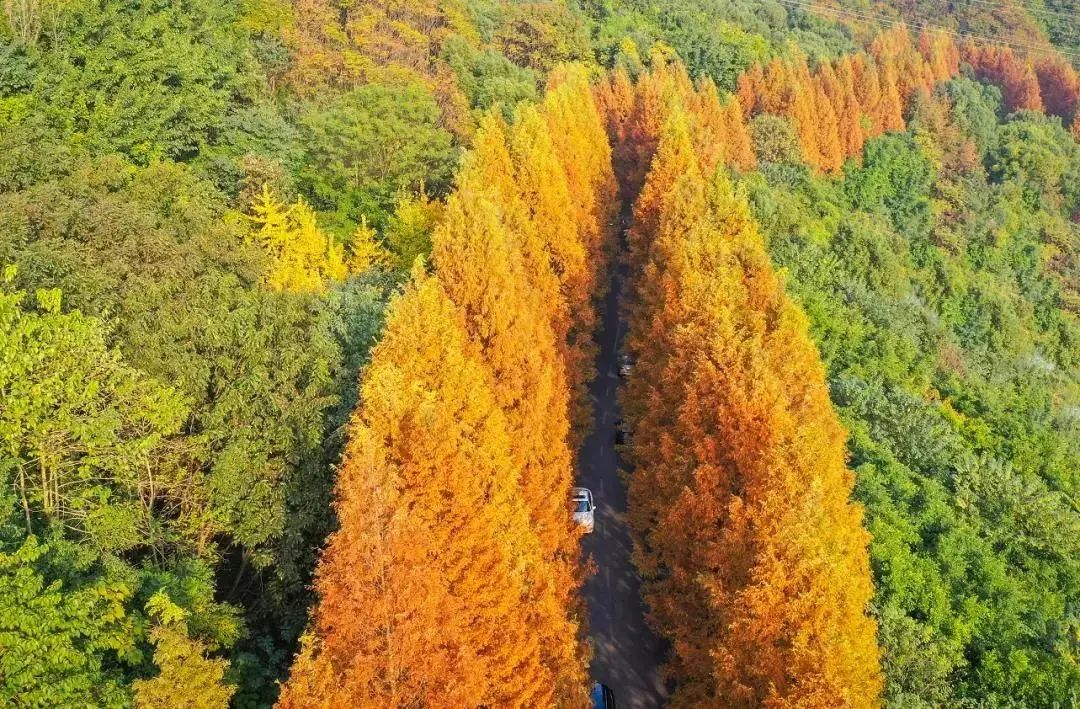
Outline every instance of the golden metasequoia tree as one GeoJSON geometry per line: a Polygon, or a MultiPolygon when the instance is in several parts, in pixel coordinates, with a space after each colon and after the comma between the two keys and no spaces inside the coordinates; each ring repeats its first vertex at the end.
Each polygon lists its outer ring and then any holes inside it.
{"type": "MultiPolygon", "coordinates": [[[[596,103],[586,69],[579,65],[567,65],[555,69],[550,76],[542,107],[542,113],[547,123],[555,152],[564,169],[576,210],[575,223],[588,255],[587,268],[592,285],[590,291],[594,299],[602,298],[605,270],[618,215],[617,186],[612,164],[612,155],[602,114],[596,103]]],[[[587,312],[580,317],[587,319],[591,314],[587,312]]]]}
{"type": "Polygon", "coordinates": [[[1059,55],[1047,55],[1039,58],[1034,67],[1039,85],[1042,99],[1047,113],[1061,117],[1067,121],[1075,113],[1080,105],[1080,75],[1066,59],[1059,55]]]}
{"type": "MultiPolygon", "coordinates": [[[[529,589],[530,624],[556,680],[556,695],[569,697],[583,681],[584,655],[576,613],[581,576],[576,530],[566,510],[572,478],[571,417],[574,387],[583,392],[590,369],[586,342],[573,339],[595,320],[585,310],[591,307],[586,290],[598,279],[588,259],[590,248],[606,251],[606,246],[584,243],[582,238],[603,239],[604,232],[588,226],[587,200],[571,195],[571,180],[544,116],[554,108],[522,109],[510,127],[494,114],[482,122],[474,140],[474,149],[461,170],[455,194],[450,197],[433,239],[435,268],[451,299],[461,308],[469,331],[495,384],[496,400],[509,423],[512,463],[520,471],[519,488],[542,553],[537,563],[523,566],[529,589]]],[[[597,200],[611,192],[611,176],[601,165],[574,177],[598,192],[597,200]]],[[[605,140],[595,112],[596,127],[579,126],[577,132],[605,140]]]]}
{"type": "Polygon", "coordinates": [[[679,108],[671,111],[635,211],[635,229],[641,229],[634,258],[644,259],[632,305],[628,344],[636,358],[635,373],[624,394],[628,422],[632,428],[630,506],[636,558],[645,580],[653,624],[673,643],[669,670],[677,685],[675,705],[730,707],[876,707],[882,688],[874,621],[866,614],[872,588],[861,510],[849,501],[854,479],[845,462],[844,433],[830,404],[822,365],[808,334],[806,319],[786,296],[771,266],[745,199],[735,193],[722,168],[707,178],[693,144],[689,116],[679,108]]]}
{"type": "Polygon", "coordinates": [[[694,143],[703,161],[711,166],[722,164],[745,172],[757,167],[746,119],[746,104],[741,94],[722,97],[710,79],[702,78],[695,84],[680,63],[655,57],[653,66],[633,84],[622,70],[617,70],[596,87],[597,104],[603,116],[612,144],[612,154],[620,187],[620,199],[631,204],[641,189],[659,139],[659,134],[676,104],[685,112],[694,143]]]}
{"type": "Polygon", "coordinates": [[[557,205],[534,213],[544,223],[539,227],[552,258],[550,264],[559,282],[559,293],[569,312],[565,329],[556,330],[568,372],[572,402],[571,413],[573,449],[583,438],[592,420],[588,384],[594,375],[593,364],[597,351],[593,336],[597,324],[595,304],[601,301],[606,285],[606,276],[618,215],[617,189],[607,135],[585,68],[578,65],[556,67],[550,76],[545,97],[538,110],[522,109],[511,135],[518,186],[531,185],[529,192],[536,196],[547,194],[547,201],[565,192],[570,203],[566,213],[569,231],[564,233],[551,229],[554,224],[563,222],[563,216],[550,217],[557,205]]]}
{"type": "Polygon", "coordinates": [[[996,85],[1001,89],[1006,111],[1015,111],[1024,109],[1040,111],[1044,110],[1040,86],[1033,64],[1030,60],[1016,54],[1011,47],[996,45],[979,45],[970,39],[961,44],[960,50],[963,60],[972,66],[977,77],[996,85]]]}
{"type": "MultiPolygon", "coordinates": [[[[331,539],[317,572],[318,601],[306,640],[283,696],[282,706],[559,706],[585,703],[587,649],[581,628],[579,531],[568,510],[572,473],[571,415],[591,373],[594,292],[603,281],[613,224],[615,186],[607,138],[586,74],[576,66],[553,70],[549,92],[540,106],[520,108],[509,125],[496,111],[483,118],[432,235],[433,276],[414,269],[413,283],[394,306],[384,337],[363,377],[361,406],[349,427],[349,449],[336,490],[341,528],[331,539]]],[[[382,259],[363,227],[356,235],[358,259],[382,259]]]]}
{"type": "Polygon", "coordinates": [[[382,342],[375,348],[361,388],[362,405],[349,424],[349,443],[339,474],[335,507],[341,527],[329,540],[318,567],[315,585],[319,598],[309,630],[280,699],[280,707],[533,706],[552,702],[553,677],[541,658],[540,637],[530,625],[527,581],[521,570],[539,557],[538,541],[530,529],[511,455],[510,429],[497,404],[491,378],[468,335],[464,318],[435,278],[421,276],[393,303],[382,342]]]}
{"type": "Polygon", "coordinates": [[[959,51],[949,34],[924,32],[917,41],[912,41],[905,28],[899,27],[878,35],[865,52],[843,56],[832,62],[822,61],[812,70],[803,54],[775,58],[765,66],[753,65],[739,78],[737,94],[743,107],[749,115],[769,113],[790,118],[796,130],[806,164],[817,171],[838,174],[845,159],[860,157],[866,139],[888,131],[905,130],[904,108],[916,91],[932,89],[934,82],[948,80],[959,73],[959,51]]]}
{"type": "MultiPolygon", "coordinates": [[[[582,679],[578,624],[570,610],[580,585],[576,531],[566,510],[572,478],[572,456],[569,444],[569,384],[551,318],[552,302],[560,299],[548,264],[537,261],[536,228],[515,203],[524,201],[510,191],[509,177],[503,177],[504,186],[499,187],[496,172],[485,168],[485,153],[478,150],[463,170],[457,192],[449,198],[442,222],[435,234],[433,255],[436,269],[451,298],[463,309],[466,325],[494,382],[496,402],[506,417],[511,437],[511,461],[519,473],[519,485],[531,525],[541,543],[542,557],[536,564],[523,565],[530,591],[530,625],[552,665],[559,668],[561,678],[569,682],[582,679]],[[556,292],[543,292],[535,285],[542,282],[556,292]],[[522,223],[511,219],[515,211],[526,219],[522,223]]],[[[508,151],[503,144],[495,159],[502,161],[508,151]]]]}

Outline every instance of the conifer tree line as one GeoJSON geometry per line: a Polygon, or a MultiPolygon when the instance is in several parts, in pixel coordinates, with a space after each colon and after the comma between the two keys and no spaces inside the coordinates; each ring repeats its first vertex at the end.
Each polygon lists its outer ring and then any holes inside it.
{"type": "MultiPolygon", "coordinates": [[[[318,592],[326,597],[286,701],[331,704],[573,704],[583,699],[575,537],[562,506],[571,455],[591,423],[583,387],[591,375],[592,337],[617,208],[639,202],[628,257],[635,267],[630,312],[663,306],[675,314],[645,324],[666,331],[691,293],[705,313],[728,312],[679,268],[675,216],[694,213],[686,233],[743,231],[717,168],[744,189],[773,263],[810,322],[856,475],[855,499],[865,506],[886,707],[1064,705],[1080,694],[1076,647],[1080,585],[1078,361],[1080,298],[1080,145],[1079,0],[872,3],[839,0],[828,8],[780,0],[187,0],[176,2],[9,0],[0,4],[0,706],[271,706],[278,700],[318,592]],[[317,592],[310,584],[320,549],[339,523],[330,502],[346,441],[354,441],[340,483],[344,525],[317,592]],[[593,95],[601,120],[579,116],[584,80],[572,62],[603,83],[593,95]],[[403,291],[400,313],[374,365],[389,300],[403,291]],[[356,695],[317,694],[347,675],[356,695]],[[945,33],[893,30],[900,19],[945,33]],[[377,648],[354,667],[354,647],[377,648]],[[881,22],[850,19],[873,7],[881,22]],[[406,289],[417,256],[426,263],[406,289]]],[[[704,635],[678,614],[689,597],[710,623],[731,597],[671,596],[658,584],[651,596],[676,642],[672,676],[685,678],[723,660],[725,689],[747,697],[768,682],[734,672],[751,660],[699,652],[704,635]]],[[[654,581],[681,585],[700,559],[669,554],[681,530],[672,522],[653,536],[677,565],[652,554],[654,581]]],[[[658,339],[699,353],[707,331],[698,315],[658,339]]],[[[687,404],[665,414],[663,443],[688,440],[687,404]]],[[[799,694],[811,682],[794,663],[771,702],[799,694]]],[[[715,699],[714,680],[685,679],[684,704],[715,699]]],[[[774,393],[789,363],[742,391],[774,393]]],[[[682,364],[696,402],[718,397],[682,364]]],[[[642,469],[671,471],[669,446],[642,469]]],[[[729,283],[709,255],[706,282],[729,283]]],[[[792,501],[768,498],[782,520],[792,501]]],[[[763,317],[766,334],[788,321],[763,317]]]]}
{"type": "Polygon", "coordinates": [[[1029,110],[1042,111],[1072,122],[1074,134],[1080,135],[1080,115],[1075,115],[1080,95],[1080,75],[1060,54],[1050,53],[1039,56],[1021,56],[1009,47],[965,40],[958,45],[950,34],[924,31],[914,41],[903,25],[878,34],[864,52],[844,55],[833,61],[822,61],[812,70],[805,57],[797,53],[772,59],[767,65],[755,64],[737,80],[740,104],[749,117],[765,113],[792,119],[806,163],[818,171],[838,174],[848,158],[860,159],[866,140],[885,132],[905,130],[905,108],[916,94],[928,95],[936,83],[959,75],[962,62],[970,66],[975,76],[1001,88],[1006,111],[1029,110]]]}
{"type": "MultiPolygon", "coordinates": [[[[758,115],[767,114],[789,118],[797,134],[801,160],[818,172],[838,174],[848,159],[860,160],[867,140],[887,132],[906,130],[905,111],[916,96],[927,98],[937,83],[959,76],[963,64],[969,65],[974,76],[1000,87],[1006,111],[1035,110],[1072,122],[1072,133],[1080,139],[1080,74],[1063,56],[1052,52],[1024,57],[1007,46],[964,41],[958,44],[950,34],[923,30],[915,40],[904,25],[877,34],[864,51],[820,61],[812,69],[806,55],[796,52],[774,58],[766,64],[756,63],[737,78],[737,92],[722,99],[708,77],[699,78],[696,92],[685,91],[689,77],[676,77],[684,86],[684,100],[693,102],[708,140],[698,141],[704,160],[717,160],[711,153],[724,148],[726,165],[745,171],[756,166],[751,127],[746,124],[758,115]]],[[[633,110],[631,79],[618,68],[597,98],[608,103],[607,116],[619,118],[615,130],[638,130],[636,135],[616,133],[615,152],[627,171],[647,169],[648,162],[639,158],[655,149],[658,116],[644,116],[626,123],[627,111],[633,110]]],[[[641,76],[636,90],[643,96],[657,91],[665,79],[647,73],[641,76]]],[[[625,174],[629,185],[641,185],[642,174],[625,174]]]]}
{"type": "Polygon", "coordinates": [[[738,93],[750,114],[769,113],[793,119],[807,164],[818,170],[831,173],[839,172],[847,158],[859,158],[867,139],[888,131],[904,130],[904,106],[915,91],[928,90],[937,82],[957,75],[960,67],[959,51],[949,35],[924,33],[913,43],[905,28],[901,27],[878,35],[866,51],[843,56],[834,61],[822,61],[814,71],[810,69],[805,58],[797,54],[774,59],[765,66],[757,64],[739,78],[738,93]]]}
{"type": "Polygon", "coordinates": [[[569,65],[554,71],[540,105],[520,108],[509,123],[497,112],[483,119],[433,238],[432,274],[418,261],[411,284],[391,305],[386,330],[363,375],[361,402],[348,427],[349,441],[335,490],[340,529],[329,540],[315,575],[319,601],[279,706],[546,706],[584,703],[587,656],[578,591],[581,583],[577,532],[566,511],[572,476],[571,419],[579,414],[592,356],[593,298],[603,277],[616,200],[609,146],[585,70],[569,65]]]}
{"type": "MultiPolygon", "coordinates": [[[[634,283],[628,306],[628,345],[636,364],[622,400],[631,435],[630,520],[635,536],[635,560],[646,582],[644,592],[655,628],[672,642],[668,673],[676,682],[675,706],[875,706],[882,688],[874,621],[866,614],[872,588],[861,509],[848,501],[854,477],[845,464],[844,433],[831,407],[821,365],[802,314],[786,297],[744,199],[733,189],[724,163],[738,163],[741,138],[710,131],[716,105],[707,86],[695,91],[681,67],[660,67],[642,79],[629,102],[619,77],[600,90],[605,106],[630,105],[609,115],[619,156],[635,153],[620,141],[639,138],[655,147],[634,207],[627,254],[634,283]]],[[[633,180],[644,171],[641,165],[618,165],[633,180]]]]}
{"type": "MultiPolygon", "coordinates": [[[[876,706],[884,690],[874,621],[867,613],[873,590],[861,509],[849,500],[855,479],[846,464],[845,435],[830,402],[822,366],[802,314],[786,295],[744,199],[727,174],[755,169],[761,149],[751,118],[767,113],[792,119],[802,160],[818,172],[835,173],[876,134],[904,130],[906,105],[978,57],[945,35],[910,36],[900,29],[880,35],[866,51],[810,68],[804,56],[752,67],[726,97],[705,77],[694,82],[681,64],[659,54],[635,80],[618,68],[593,88],[583,67],[555,69],[540,104],[519,106],[509,121],[497,110],[483,116],[432,237],[431,266],[417,262],[410,283],[392,305],[383,337],[365,370],[335,497],[341,528],[328,541],[315,577],[319,600],[279,704],[283,707],[348,704],[379,706],[572,705],[583,701],[588,653],[582,627],[578,533],[569,523],[565,501],[572,478],[572,453],[586,432],[590,416],[585,388],[593,373],[595,304],[603,292],[619,203],[634,205],[624,257],[631,269],[628,346],[637,363],[622,400],[631,431],[630,521],[652,623],[673,644],[667,670],[679,706],[876,706]]],[[[362,224],[353,240],[351,261],[376,264],[386,258],[362,224]]],[[[1061,67],[1046,87],[1070,86],[1061,67]]],[[[1003,86],[1014,79],[1005,71],[992,77],[1003,86]]]]}

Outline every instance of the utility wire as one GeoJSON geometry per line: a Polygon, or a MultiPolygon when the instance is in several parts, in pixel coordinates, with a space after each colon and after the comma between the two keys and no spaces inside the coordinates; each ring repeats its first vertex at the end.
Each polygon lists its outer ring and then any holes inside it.
{"type": "Polygon", "coordinates": [[[1008,10],[1022,10],[1031,14],[1039,15],[1039,14],[1052,16],[1070,20],[1076,19],[1076,15],[1064,12],[1046,8],[1041,8],[1029,7],[1025,5],[1006,5],[988,0],[960,0],[963,2],[985,6],[997,9],[1008,10]]]}
{"type": "Polygon", "coordinates": [[[979,40],[986,43],[1040,53],[1056,53],[1080,59],[1080,53],[1063,49],[1036,45],[1024,42],[1008,41],[974,33],[951,30],[924,22],[910,21],[879,14],[816,5],[802,0],[773,0],[792,8],[797,8],[809,12],[817,12],[895,27],[904,27],[946,34],[963,39],[979,40]]]}

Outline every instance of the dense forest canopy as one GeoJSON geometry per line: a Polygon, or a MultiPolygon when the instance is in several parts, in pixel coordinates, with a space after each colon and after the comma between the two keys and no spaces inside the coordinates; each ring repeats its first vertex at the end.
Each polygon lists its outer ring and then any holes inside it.
{"type": "Polygon", "coordinates": [[[655,625],[676,646],[669,669],[684,702],[831,702],[853,687],[891,707],[1069,706],[1080,699],[1080,8],[1074,0],[909,0],[904,3],[784,0],[542,0],[4,0],[0,5],[0,704],[18,706],[264,706],[385,696],[379,639],[340,630],[339,615],[393,607],[375,561],[391,565],[419,615],[401,624],[401,704],[442,688],[460,704],[583,702],[589,643],[580,619],[578,540],[561,507],[588,421],[597,308],[614,257],[642,272],[635,293],[638,365],[677,389],[628,389],[624,398],[639,437],[627,457],[641,470],[633,525],[655,625]],[[763,547],[795,564],[819,554],[822,528],[842,539],[830,574],[807,574],[807,588],[841,590],[809,614],[839,628],[821,642],[864,648],[861,665],[781,653],[740,675],[762,637],[797,635],[791,609],[751,583],[705,595],[703,582],[756,567],[763,547]],[[771,535],[738,532],[721,491],[744,485],[763,520],[800,518],[769,485],[803,496],[810,477],[828,481],[824,516],[771,535]],[[422,515],[384,534],[374,528],[404,489],[409,506],[448,526],[416,547],[422,515]],[[657,510],[685,489],[694,516],[657,521],[657,510]],[[665,445],[704,440],[691,463],[714,476],[687,477],[688,459],[665,445]],[[497,575],[503,592],[462,600],[481,574],[497,575]],[[756,457],[731,442],[756,431],[776,437],[756,457]],[[438,624],[443,654],[425,654],[425,623],[438,624]],[[619,210],[632,217],[627,252],[617,254],[619,210]],[[723,543],[743,553],[689,555],[678,549],[723,543]],[[423,560],[450,544],[455,554],[424,572],[423,560]],[[443,470],[462,470],[453,488],[432,489],[443,470]],[[751,613],[762,625],[707,625],[751,613]],[[424,584],[430,578],[465,580],[451,589],[424,584]],[[397,539],[378,559],[366,545],[397,539]],[[775,462],[805,473],[774,477],[775,462]]]}

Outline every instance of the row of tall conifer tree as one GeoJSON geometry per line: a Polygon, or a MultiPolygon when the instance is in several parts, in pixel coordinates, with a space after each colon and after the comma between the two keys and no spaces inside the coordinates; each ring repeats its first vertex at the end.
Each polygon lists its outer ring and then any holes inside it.
{"type": "Polygon", "coordinates": [[[350,441],[338,479],[336,507],[341,529],[330,538],[317,572],[318,604],[312,626],[282,694],[280,706],[547,706],[583,703],[588,656],[578,592],[583,578],[578,557],[578,533],[567,512],[574,441],[570,420],[579,418],[592,361],[593,299],[604,279],[615,194],[608,144],[585,71],[570,66],[553,74],[541,105],[520,108],[509,123],[495,113],[484,119],[433,237],[432,263],[417,262],[411,283],[391,307],[386,330],[362,379],[361,406],[349,425],[350,441]]]}
{"type": "Polygon", "coordinates": [[[538,107],[519,107],[508,122],[497,111],[484,118],[434,234],[431,264],[419,260],[366,370],[336,491],[340,531],[331,536],[317,573],[318,606],[280,703],[287,707],[330,703],[536,706],[582,703],[588,653],[581,605],[578,536],[565,511],[574,452],[589,424],[586,385],[593,374],[595,306],[605,286],[619,203],[634,205],[624,256],[630,268],[628,347],[638,364],[622,399],[631,430],[630,521],[652,623],[672,644],[668,674],[677,682],[676,704],[736,706],[874,706],[883,692],[875,624],[867,610],[873,590],[860,508],[850,502],[854,479],[846,464],[845,435],[830,402],[821,363],[801,311],[786,295],[744,198],[727,175],[757,165],[749,118],[762,112],[791,118],[804,160],[817,172],[834,173],[874,135],[905,128],[904,107],[917,95],[958,74],[961,57],[999,84],[1015,108],[1067,104],[1077,77],[1050,60],[1024,65],[1007,51],[956,45],[948,35],[923,33],[915,42],[902,28],[879,35],[866,52],[823,63],[811,72],[804,57],[778,59],[743,74],[737,92],[723,99],[708,79],[694,83],[680,64],[659,59],[635,81],[617,70],[594,87],[580,66],[556,70],[538,107]]]}

